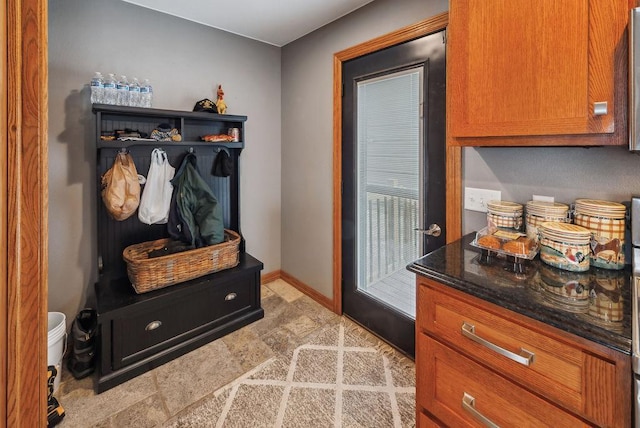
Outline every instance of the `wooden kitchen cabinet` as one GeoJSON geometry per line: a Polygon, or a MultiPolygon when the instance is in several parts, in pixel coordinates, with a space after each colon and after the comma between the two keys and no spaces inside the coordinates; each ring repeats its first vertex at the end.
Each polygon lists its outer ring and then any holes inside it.
{"type": "Polygon", "coordinates": [[[594,426],[627,427],[631,422],[631,372],[629,356],[453,289],[419,275],[416,329],[416,410],[420,427],[440,421],[446,426],[483,426],[479,421],[483,416],[499,426],[594,426]]]}
{"type": "Polygon", "coordinates": [[[449,144],[456,146],[595,145],[626,144],[627,52],[626,29],[630,0],[582,0],[560,1],[555,0],[525,1],[450,0],[447,55],[449,144]]]}

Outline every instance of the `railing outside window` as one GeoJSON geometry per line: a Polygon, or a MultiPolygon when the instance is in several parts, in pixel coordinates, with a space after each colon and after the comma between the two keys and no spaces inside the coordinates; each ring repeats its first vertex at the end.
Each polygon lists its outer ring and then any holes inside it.
{"type": "Polygon", "coordinates": [[[368,185],[367,190],[366,246],[363,248],[365,264],[365,280],[367,286],[373,284],[405,267],[409,263],[418,258],[419,250],[419,235],[415,230],[418,224],[418,198],[417,191],[409,189],[394,187],[368,185]]]}

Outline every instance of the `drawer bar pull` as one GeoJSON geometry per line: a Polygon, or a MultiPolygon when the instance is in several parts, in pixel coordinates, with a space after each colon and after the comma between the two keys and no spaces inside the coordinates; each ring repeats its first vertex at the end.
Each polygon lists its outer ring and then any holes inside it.
{"type": "Polygon", "coordinates": [[[477,420],[486,426],[492,428],[499,428],[499,426],[493,422],[481,413],[475,408],[475,398],[464,391],[462,401],[462,407],[468,412],[477,420]]]}
{"type": "Polygon", "coordinates": [[[519,355],[496,345],[487,340],[482,338],[475,334],[475,326],[464,321],[461,330],[462,335],[496,352],[501,355],[506,357],[516,362],[529,367],[533,363],[534,357],[534,353],[521,348],[519,355]]]}
{"type": "Polygon", "coordinates": [[[150,331],[154,330],[158,328],[162,325],[162,322],[158,320],[157,320],[150,322],[145,328],[146,331],[150,331]]]}
{"type": "Polygon", "coordinates": [[[229,301],[234,300],[237,296],[237,294],[233,292],[231,292],[225,296],[225,301],[229,301]]]}

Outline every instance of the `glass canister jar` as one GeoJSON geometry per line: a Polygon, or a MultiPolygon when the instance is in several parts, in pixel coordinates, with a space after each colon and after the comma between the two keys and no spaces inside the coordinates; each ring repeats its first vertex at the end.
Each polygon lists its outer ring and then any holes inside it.
{"type": "Polygon", "coordinates": [[[625,262],[624,250],[625,238],[625,221],[626,207],[619,203],[607,201],[590,199],[576,199],[575,207],[574,223],[588,229],[592,232],[590,243],[590,250],[591,266],[614,270],[620,270],[624,268],[625,262]]]}

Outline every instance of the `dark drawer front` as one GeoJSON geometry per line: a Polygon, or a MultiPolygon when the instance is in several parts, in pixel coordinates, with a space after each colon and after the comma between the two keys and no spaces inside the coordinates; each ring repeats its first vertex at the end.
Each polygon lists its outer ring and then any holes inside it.
{"type": "Polygon", "coordinates": [[[228,284],[201,283],[197,285],[198,291],[150,305],[146,305],[137,312],[113,320],[113,369],[118,369],[195,336],[212,329],[223,323],[230,317],[235,317],[252,309],[257,303],[257,286],[255,276],[251,275],[228,284]]]}

